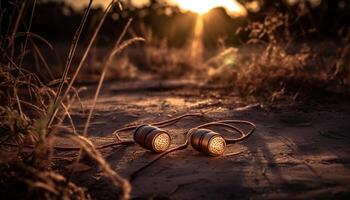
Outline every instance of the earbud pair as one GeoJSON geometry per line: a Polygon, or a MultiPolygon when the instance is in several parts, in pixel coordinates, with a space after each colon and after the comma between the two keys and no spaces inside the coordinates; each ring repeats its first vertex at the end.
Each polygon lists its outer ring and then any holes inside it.
{"type": "MultiPolygon", "coordinates": [[[[157,127],[149,125],[142,125],[135,129],[134,134],[134,141],[142,147],[146,149],[150,150],[156,153],[161,153],[166,151],[169,149],[171,142],[171,138],[168,132],[157,127]]],[[[205,153],[212,156],[218,156],[223,154],[226,146],[226,142],[224,138],[219,134],[208,129],[199,129],[195,128],[190,130],[189,134],[191,137],[191,143],[192,147],[198,151],[205,153]]]]}
{"type": "MultiPolygon", "coordinates": [[[[188,139],[192,147],[196,150],[211,156],[218,156],[222,155],[225,151],[226,145],[242,141],[249,137],[253,133],[255,129],[255,125],[251,122],[238,120],[228,120],[224,121],[220,121],[209,123],[204,124],[192,129],[188,130],[186,137],[187,137],[185,145],[188,145],[188,139]],[[241,137],[233,139],[227,139],[222,135],[207,128],[211,126],[219,126],[223,127],[228,128],[242,135],[241,137]],[[249,132],[245,134],[241,129],[230,124],[234,123],[250,125],[252,128],[249,132]]],[[[136,128],[134,132],[134,141],[138,144],[144,148],[152,151],[158,153],[162,153],[168,150],[170,146],[171,142],[171,138],[170,134],[166,131],[155,126],[150,125],[142,125],[136,128]]]]}

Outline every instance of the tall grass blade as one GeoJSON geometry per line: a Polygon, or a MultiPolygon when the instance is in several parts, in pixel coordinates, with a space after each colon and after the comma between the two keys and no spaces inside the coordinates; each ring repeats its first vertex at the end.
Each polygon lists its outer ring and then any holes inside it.
{"type": "Polygon", "coordinates": [[[92,46],[96,39],[99,32],[110,10],[115,2],[115,0],[112,0],[105,10],[105,11],[88,45],[78,66],[74,74],[62,97],[59,97],[59,98],[53,106],[52,113],[49,113],[50,118],[47,125],[49,127],[51,126],[56,115],[57,114],[60,103],[59,102],[65,99],[73,85],[88,55],[92,46]]]}
{"type": "Polygon", "coordinates": [[[83,18],[76,32],[71,45],[67,60],[65,68],[58,88],[56,96],[54,100],[54,104],[57,104],[57,102],[61,93],[65,82],[66,82],[67,78],[71,65],[73,59],[75,55],[76,49],[78,45],[82,31],[85,25],[86,21],[91,9],[91,7],[93,0],[90,0],[87,8],[85,11],[83,18]]]}
{"type": "Polygon", "coordinates": [[[26,49],[27,47],[29,34],[31,30],[33,18],[35,10],[36,4],[36,0],[34,0],[33,5],[32,12],[31,10],[31,15],[28,28],[26,33],[26,37],[22,51],[22,52],[19,63],[19,67],[22,67],[23,60],[25,55],[26,49]]]}
{"type": "Polygon", "coordinates": [[[27,2],[25,1],[24,1],[21,6],[17,17],[14,25],[10,34],[9,39],[8,48],[9,48],[13,45],[14,41],[15,34],[17,33],[18,28],[20,21],[22,18],[25,7],[27,2]]]}

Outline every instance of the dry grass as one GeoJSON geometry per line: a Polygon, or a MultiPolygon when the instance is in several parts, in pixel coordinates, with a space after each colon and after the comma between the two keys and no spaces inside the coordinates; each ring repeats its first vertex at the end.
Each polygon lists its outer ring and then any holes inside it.
{"type": "Polygon", "coordinates": [[[239,95],[244,98],[273,103],[279,100],[286,100],[290,102],[298,100],[321,100],[325,97],[330,97],[340,95],[350,95],[350,67],[349,63],[350,51],[350,29],[347,36],[338,41],[311,42],[295,41],[286,30],[285,16],[279,15],[272,16],[267,16],[263,23],[253,23],[246,29],[250,30],[250,38],[249,42],[238,49],[228,48],[209,61],[208,79],[209,83],[218,83],[230,87],[234,93],[239,95]],[[281,36],[281,30],[285,29],[285,33],[281,36]],[[262,39],[264,37],[268,38],[268,42],[262,39]]]}
{"type": "MultiPolygon", "coordinates": [[[[36,1],[33,2],[25,1],[14,5],[19,6],[9,36],[2,39],[1,43],[6,45],[8,49],[1,48],[0,86],[1,90],[0,96],[1,100],[0,111],[0,145],[1,149],[0,172],[0,197],[12,198],[59,199],[91,199],[86,190],[77,186],[71,182],[70,177],[64,177],[51,169],[52,163],[52,145],[51,136],[59,132],[63,128],[62,123],[67,116],[70,120],[71,128],[72,140],[76,141],[81,145],[81,149],[94,159],[116,187],[121,187],[122,191],[119,199],[129,199],[131,188],[128,181],[119,176],[108,164],[87,138],[81,136],[75,131],[75,127],[69,113],[70,106],[79,98],[79,90],[75,89],[73,85],[96,39],[106,17],[112,7],[120,5],[119,1],[112,0],[98,24],[76,70],[70,79],[69,74],[81,34],[83,30],[91,8],[91,1],[77,30],[70,48],[64,72],[60,79],[55,80],[43,55],[31,37],[38,38],[51,46],[47,41],[34,33],[30,33],[31,25],[35,9],[36,1]],[[48,85],[41,82],[40,78],[22,67],[24,57],[28,56],[26,52],[28,40],[32,45],[34,58],[38,59],[45,67],[51,78],[48,85]],[[23,12],[27,6],[32,6],[32,11],[27,32],[23,34],[17,32],[20,22],[24,21],[23,12]],[[24,44],[17,44],[16,38],[25,34],[24,44]],[[29,153],[23,146],[31,143],[34,147],[29,153]],[[17,45],[22,45],[22,51],[16,56],[17,45]],[[57,92],[50,88],[58,83],[57,92]],[[7,194],[6,192],[16,190],[16,192],[7,194]],[[10,148],[6,144],[12,144],[10,148]]],[[[143,40],[139,37],[123,42],[122,40],[130,24],[128,24],[122,34],[118,39],[114,48],[105,63],[98,87],[101,88],[108,67],[112,58],[134,42],[143,40]]],[[[87,119],[86,128],[83,135],[87,135],[87,130],[90,120],[87,119]]],[[[97,89],[94,103],[98,100],[99,89],[97,89]]],[[[90,119],[94,111],[92,108],[89,115],[90,119]]],[[[77,164],[80,157],[78,155],[77,164]]]]}
{"type": "Polygon", "coordinates": [[[210,82],[221,83],[225,85],[231,85],[234,91],[244,97],[251,96],[260,97],[273,101],[285,95],[297,95],[301,94],[308,95],[312,98],[317,92],[330,92],[348,94],[349,78],[348,64],[345,64],[343,60],[336,59],[336,55],[330,56],[333,58],[327,58],[327,64],[323,63],[319,60],[326,57],[320,56],[321,52],[315,53],[306,45],[296,53],[291,54],[287,53],[285,49],[279,45],[269,45],[263,48],[262,52],[256,52],[253,49],[249,55],[243,53],[234,55],[236,62],[228,65],[222,65],[213,69],[210,73],[210,82]],[[334,67],[339,66],[339,62],[343,63],[338,72],[334,72],[334,67]]]}

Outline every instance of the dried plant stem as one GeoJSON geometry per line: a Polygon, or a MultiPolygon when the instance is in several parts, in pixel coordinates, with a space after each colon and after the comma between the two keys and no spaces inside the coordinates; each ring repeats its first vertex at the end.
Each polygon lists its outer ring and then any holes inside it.
{"type": "Polygon", "coordinates": [[[21,116],[23,116],[23,112],[19,97],[18,98],[17,88],[16,84],[13,88],[14,92],[14,94],[18,107],[19,111],[21,116]]]}
{"type": "Polygon", "coordinates": [[[18,100],[20,103],[28,106],[41,113],[42,114],[46,113],[45,112],[45,110],[29,102],[22,100],[18,99],[18,100]]]}
{"type": "Polygon", "coordinates": [[[61,105],[63,108],[65,112],[64,111],[64,115],[61,120],[60,125],[63,121],[65,116],[67,116],[72,127],[73,132],[76,136],[77,134],[76,129],[74,123],[74,122],[69,112],[69,110],[71,106],[71,105],[74,101],[74,97],[71,101],[71,103],[69,103],[66,107],[63,103],[62,101],[61,105]]]}
{"type": "Polygon", "coordinates": [[[89,43],[77,68],[77,69],[74,74],[62,97],[59,97],[57,102],[53,105],[52,113],[49,113],[50,119],[47,126],[49,127],[51,126],[54,119],[57,114],[59,106],[60,105],[59,102],[65,99],[73,85],[88,55],[92,46],[95,41],[100,30],[107,16],[107,15],[115,2],[115,0],[112,0],[111,2],[105,10],[104,14],[99,23],[89,43]]]}
{"type": "Polygon", "coordinates": [[[84,14],[83,19],[80,24],[76,32],[71,45],[67,60],[65,68],[58,88],[56,96],[54,100],[54,104],[56,104],[61,93],[65,82],[66,82],[69,70],[70,70],[71,64],[74,57],[82,31],[85,25],[86,21],[91,9],[91,7],[93,0],[90,0],[87,8],[84,14]]]}
{"type": "Polygon", "coordinates": [[[24,1],[21,6],[16,20],[11,33],[9,37],[9,39],[8,48],[9,48],[13,45],[14,41],[15,35],[17,32],[18,27],[21,19],[22,19],[22,17],[24,10],[25,7],[27,2],[25,1],[24,1]]]}
{"type": "Polygon", "coordinates": [[[33,38],[29,38],[32,45],[36,53],[43,64],[45,68],[51,79],[52,81],[54,78],[54,76],[51,71],[50,68],[41,52],[37,45],[36,45],[32,39],[33,38]]]}
{"type": "Polygon", "coordinates": [[[21,67],[22,65],[26,50],[28,42],[28,36],[29,38],[28,34],[29,34],[31,30],[32,22],[35,10],[36,4],[36,0],[34,0],[33,5],[33,6],[30,19],[28,28],[26,33],[26,37],[23,48],[22,53],[20,59],[19,66],[21,67]]]}
{"type": "MultiPolygon", "coordinates": [[[[95,108],[97,100],[99,96],[101,88],[102,87],[105,76],[108,70],[108,67],[114,55],[115,55],[123,49],[125,48],[134,42],[139,41],[143,41],[143,38],[134,38],[129,40],[125,42],[121,45],[120,44],[126,33],[126,31],[129,27],[130,25],[132,20],[129,20],[127,24],[124,28],[122,33],[119,37],[114,47],[106,60],[103,65],[103,71],[100,78],[95,94],[92,107],[91,107],[84,129],[83,136],[85,137],[87,134],[88,129],[90,124],[91,118],[95,108]]],[[[112,173],[112,180],[117,187],[118,185],[122,187],[123,193],[123,194],[120,199],[129,199],[129,194],[131,190],[131,189],[130,185],[128,181],[122,178],[115,172],[109,168],[109,167],[106,162],[105,164],[107,168],[105,169],[108,174],[112,173]],[[111,173],[107,171],[111,170],[111,173]]],[[[82,152],[80,149],[79,154],[76,163],[76,164],[80,162],[79,161],[81,157],[82,152]]]]}
{"type": "Polygon", "coordinates": [[[3,54],[1,55],[5,56],[5,57],[9,62],[9,63],[17,69],[19,69],[19,68],[12,58],[10,57],[9,56],[3,48],[1,48],[1,50],[3,54]]]}
{"type": "Polygon", "coordinates": [[[92,116],[93,113],[96,106],[97,101],[100,93],[106,73],[107,73],[109,64],[113,57],[115,55],[123,49],[125,48],[134,42],[141,41],[145,40],[142,38],[134,38],[129,40],[128,40],[121,45],[120,47],[118,46],[114,49],[113,50],[104,64],[103,72],[102,72],[95,94],[92,106],[89,112],[89,114],[84,128],[83,135],[84,136],[86,136],[92,116]]]}
{"type": "Polygon", "coordinates": [[[105,160],[102,155],[98,152],[92,144],[90,140],[84,137],[80,136],[71,136],[71,138],[75,141],[79,143],[79,144],[84,150],[87,153],[97,161],[99,165],[106,174],[112,181],[112,183],[116,186],[121,186],[122,188],[122,193],[120,197],[120,199],[125,200],[126,200],[130,199],[131,187],[130,183],[125,179],[118,175],[109,165],[105,160]]]}
{"type": "MultiPolygon", "coordinates": [[[[112,181],[114,185],[122,187],[122,192],[121,199],[129,199],[130,197],[131,187],[129,182],[121,177],[114,171],[110,167],[107,162],[103,159],[102,155],[96,150],[89,140],[82,137],[75,136],[73,139],[79,139],[81,147],[79,154],[74,166],[79,162],[82,152],[82,148],[91,156],[97,161],[104,171],[108,174],[112,181]]],[[[58,111],[59,105],[67,96],[80,71],[95,40],[109,11],[112,7],[116,0],[112,0],[106,9],[103,16],[90,41],[78,66],[76,71],[73,76],[69,84],[62,97],[55,102],[53,108],[52,115],[49,110],[49,113],[50,118],[47,126],[50,127],[58,111]]],[[[100,88],[104,79],[104,74],[100,81],[99,88],[100,88]]],[[[99,90],[98,91],[95,96],[99,97],[98,96],[99,90]]],[[[63,82],[65,79],[63,76],[63,82]]],[[[72,170],[70,176],[72,175],[72,170]]],[[[86,132],[83,134],[86,135],[86,132]]],[[[71,168],[74,169],[75,167],[71,168]]],[[[111,55],[112,56],[113,52],[111,55]]]]}
{"type": "Polygon", "coordinates": [[[87,120],[84,128],[83,135],[86,136],[90,122],[91,118],[95,108],[98,97],[100,93],[101,88],[106,74],[108,69],[108,65],[113,57],[115,49],[119,49],[118,48],[121,42],[122,38],[124,38],[126,31],[130,25],[132,20],[130,19],[124,29],[122,33],[119,37],[112,51],[106,60],[103,64],[103,72],[102,72],[94,98],[92,107],[91,107],[87,120]]]}

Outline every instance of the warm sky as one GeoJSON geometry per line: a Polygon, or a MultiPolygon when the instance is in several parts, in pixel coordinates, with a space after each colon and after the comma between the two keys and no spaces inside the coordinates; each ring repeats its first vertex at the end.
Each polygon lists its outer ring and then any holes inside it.
{"type": "MultiPolygon", "coordinates": [[[[215,7],[224,7],[229,13],[236,14],[240,14],[244,15],[245,13],[245,9],[238,3],[234,0],[163,0],[176,5],[177,5],[184,10],[187,10],[199,13],[204,13],[215,7]]],[[[75,7],[79,8],[88,4],[89,0],[65,0],[65,1],[70,3],[71,4],[75,7]]],[[[126,1],[130,1],[136,6],[142,6],[148,3],[150,1],[148,0],[123,0],[126,1]]],[[[94,0],[94,4],[97,5],[101,5],[105,6],[109,4],[110,0],[94,0]]]]}

